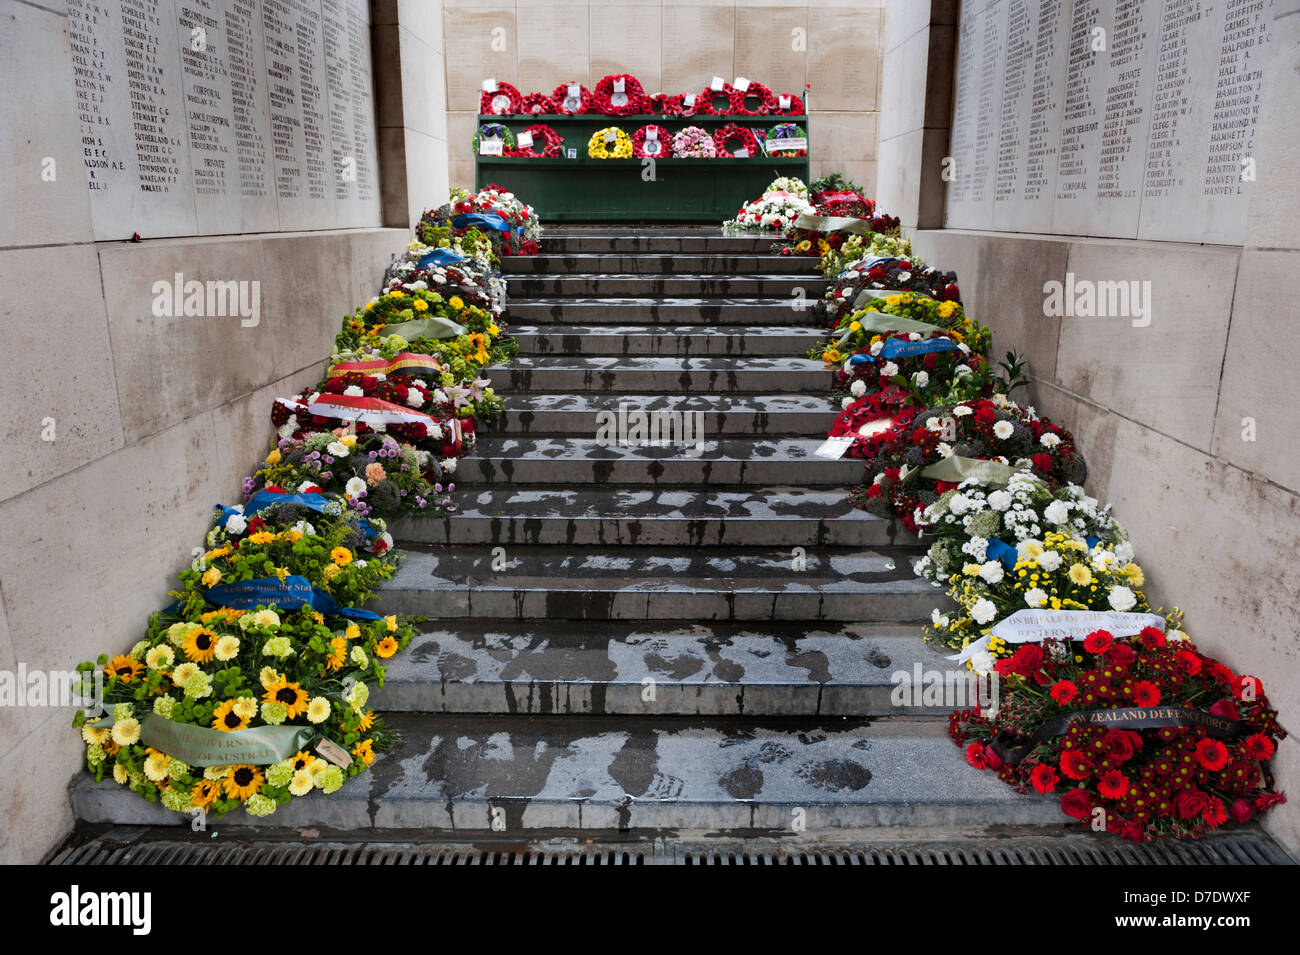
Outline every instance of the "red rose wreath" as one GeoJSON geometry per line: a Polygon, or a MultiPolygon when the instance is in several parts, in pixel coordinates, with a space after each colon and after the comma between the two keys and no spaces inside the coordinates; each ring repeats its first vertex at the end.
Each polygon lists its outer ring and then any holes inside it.
{"type": "Polygon", "coordinates": [[[498,82],[496,90],[492,92],[482,91],[480,97],[479,114],[484,115],[503,115],[516,114],[522,112],[522,97],[518,90],[511,84],[504,82],[498,82]]]}
{"type": "Polygon", "coordinates": [[[632,138],[633,154],[635,158],[664,158],[672,155],[672,134],[664,127],[654,124],[648,124],[635,131],[632,138]],[[655,132],[658,145],[657,151],[647,152],[645,147],[648,133],[653,130],[655,132]]]}
{"type": "Polygon", "coordinates": [[[592,94],[593,104],[593,111],[609,115],[621,116],[641,114],[649,111],[649,102],[640,83],[635,77],[628,74],[612,74],[604,77],[598,82],[592,94]],[[615,84],[621,81],[624,87],[621,94],[615,92],[615,84]],[[621,96],[622,103],[614,102],[621,96]]]}
{"type": "Polygon", "coordinates": [[[520,113],[533,115],[554,114],[558,111],[552,98],[542,93],[531,93],[521,99],[520,113]]]}
{"type": "Polygon", "coordinates": [[[575,114],[592,112],[593,98],[591,93],[586,87],[576,83],[562,83],[550,95],[557,114],[575,114]],[[568,96],[568,90],[571,85],[579,90],[578,103],[574,103],[568,96]]]}
{"type": "Polygon", "coordinates": [[[735,87],[731,88],[729,113],[737,115],[756,116],[769,114],[777,111],[777,102],[770,89],[762,83],[750,81],[747,89],[743,91],[735,87]],[[752,108],[746,105],[746,101],[751,98],[756,98],[757,102],[752,108]]]}
{"type": "MultiPolygon", "coordinates": [[[[553,127],[543,124],[535,124],[523,131],[532,135],[532,145],[528,147],[517,147],[509,151],[509,155],[518,157],[535,158],[560,158],[563,139],[553,127]],[[541,152],[537,151],[540,145],[541,152]]],[[[518,138],[522,133],[516,135],[516,143],[518,138]]]]}
{"type": "Polygon", "coordinates": [[[747,157],[752,158],[760,155],[757,139],[751,130],[735,123],[729,123],[716,130],[713,136],[716,153],[719,158],[734,158],[734,151],[731,147],[747,150],[747,157]]]}

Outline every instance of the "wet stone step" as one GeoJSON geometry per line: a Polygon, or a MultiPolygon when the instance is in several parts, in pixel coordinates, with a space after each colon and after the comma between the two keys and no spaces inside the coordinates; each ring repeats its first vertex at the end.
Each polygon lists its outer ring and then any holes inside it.
{"type": "Polygon", "coordinates": [[[678,393],[807,392],[825,395],[834,384],[834,375],[822,362],[805,358],[751,357],[742,361],[721,357],[682,358],[666,357],[564,356],[520,357],[506,364],[489,367],[485,372],[495,388],[512,395],[538,391],[601,392],[657,391],[678,393]]]}
{"type": "Polygon", "coordinates": [[[736,275],[765,275],[806,274],[821,278],[817,259],[809,257],[788,257],[766,254],[700,254],[690,253],[656,254],[613,253],[599,254],[566,254],[554,255],[544,254],[528,257],[508,256],[501,259],[501,270],[508,277],[521,274],[624,274],[629,273],[671,275],[677,274],[724,273],[736,275]]]}
{"type": "Polygon", "coordinates": [[[459,483],[549,484],[752,485],[775,485],[779,484],[845,487],[862,480],[862,462],[854,460],[829,460],[813,454],[823,441],[819,439],[775,439],[771,440],[709,439],[699,440],[693,433],[688,441],[673,441],[669,447],[604,444],[597,438],[550,438],[482,437],[471,456],[460,459],[453,478],[459,483]]]}
{"type": "Polygon", "coordinates": [[[809,348],[825,339],[825,333],[819,328],[790,326],[690,325],[663,326],[643,325],[513,325],[508,332],[518,342],[522,356],[557,355],[658,356],[728,356],[735,358],[750,356],[803,356],[809,348]]]}
{"type": "Polygon", "coordinates": [[[779,235],[737,236],[682,234],[568,234],[546,231],[541,242],[541,254],[599,253],[614,252],[660,253],[768,254],[779,235]]]}
{"type": "Polygon", "coordinates": [[[472,621],[450,630],[431,627],[389,664],[385,686],[371,693],[371,704],[384,711],[537,714],[808,716],[945,716],[956,706],[975,705],[975,685],[962,683],[969,695],[943,702],[942,695],[907,692],[913,686],[924,687],[925,676],[957,672],[943,654],[922,642],[920,629],[903,625],[833,624],[829,625],[700,623],[650,625],[642,622],[576,621],[559,623],[472,621]]]}
{"type": "Polygon", "coordinates": [[[383,612],[420,614],[439,619],[481,618],[547,621],[637,619],[861,621],[921,621],[943,594],[911,571],[912,559],[921,551],[891,549],[876,551],[842,547],[710,548],[555,545],[550,546],[463,544],[409,551],[397,573],[380,590],[372,604],[383,612]]]}
{"type": "MultiPolygon", "coordinates": [[[[393,535],[400,544],[423,543],[680,545],[686,547],[733,545],[796,546],[883,546],[893,544],[898,525],[850,507],[846,496],[838,489],[786,487],[718,489],[601,487],[580,489],[546,486],[461,488],[457,492],[458,511],[448,517],[401,521],[393,526],[393,535]]],[[[909,534],[900,543],[913,544],[909,534]]]]}
{"type": "Polygon", "coordinates": [[[507,319],[513,323],[635,324],[642,323],[809,326],[813,323],[811,299],[787,300],[776,298],[610,298],[512,299],[507,306],[507,319]]]}
{"type": "MultiPolygon", "coordinates": [[[[392,714],[390,721],[403,738],[398,747],[328,797],[319,791],[294,799],[271,816],[257,818],[238,812],[226,818],[231,825],[273,827],[501,830],[564,829],[789,831],[797,818],[810,836],[824,830],[867,827],[1064,825],[1058,798],[1018,794],[992,774],[967,766],[940,721],[897,719],[694,718],[538,717],[506,722],[498,716],[392,714]]],[[[106,778],[100,784],[84,773],[71,789],[74,813],[87,823],[177,825],[177,815],[106,778]]]]}
{"type": "Polygon", "coordinates": [[[820,395],[780,395],[689,394],[681,395],[612,393],[560,394],[533,393],[510,396],[500,429],[503,434],[573,435],[594,437],[609,413],[656,412],[703,413],[703,433],[707,436],[727,435],[812,437],[824,435],[834,412],[830,400],[820,395]]]}
{"type": "Polygon", "coordinates": [[[810,302],[822,297],[826,284],[819,275],[802,274],[741,276],[724,274],[676,275],[667,276],[628,273],[592,275],[570,274],[527,276],[511,279],[509,286],[511,298],[553,297],[651,297],[674,296],[707,297],[767,297],[789,299],[799,292],[810,302]]]}

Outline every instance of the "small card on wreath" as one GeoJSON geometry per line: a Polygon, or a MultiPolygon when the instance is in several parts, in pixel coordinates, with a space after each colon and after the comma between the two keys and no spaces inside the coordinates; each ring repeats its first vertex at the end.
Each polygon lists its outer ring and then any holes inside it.
{"type": "Polygon", "coordinates": [[[709,89],[716,91],[722,91],[725,85],[725,81],[722,77],[714,76],[709,89]]]}
{"type": "Polygon", "coordinates": [[[493,93],[497,91],[498,87],[497,81],[493,78],[485,79],[482,86],[483,91],[489,93],[493,93]]]}
{"type": "Polygon", "coordinates": [[[696,99],[696,94],[692,93],[689,93],[684,95],[684,107],[689,109],[694,107],[696,99]]]}
{"type": "Polygon", "coordinates": [[[840,459],[854,443],[856,436],[851,435],[829,437],[815,450],[814,454],[819,457],[836,460],[840,459]]]}
{"type": "Polygon", "coordinates": [[[483,138],[480,142],[479,155],[484,156],[503,156],[503,151],[504,141],[500,139],[493,139],[483,138]]]}
{"type": "Polygon", "coordinates": [[[613,79],[613,92],[618,93],[625,93],[625,79],[613,79]]]}
{"type": "Polygon", "coordinates": [[[604,140],[606,143],[613,144],[617,138],[617,134],[613,132],[606,132],[604,135],[604,140]]]}
{"type": "Polygon", "coordinates": [[[749,158],[749,151],[745,148],[735,150],[732,154],[734,158],[749,158]]]}
{"type": "Polygon", "coordinates": [[[520,148],[530,148],[533,144],[533,137],[531,133],[532,132],[524,131],[517,135],[516,140],[517,146],[520,148]]]}
{"type": "Polygon", "coordinates": [[[783,94],[778,96],[779,107],[783,110],[786,110],[790,108],[792,101],[791,96],[783,94]]]}
{"type": "Polygon", "coordinates": [[[316,751],[325,759],[343,769],[348,769],[353,759],[348,752],[327,738],[323,737],[315,745],[316,751]]]}
{"type": "Polygon", "coordinates": [[[742,92],[746,92],[750,85],[750,81],[744,77],[736,77],[732,85],[736,89],[742,92]]]}

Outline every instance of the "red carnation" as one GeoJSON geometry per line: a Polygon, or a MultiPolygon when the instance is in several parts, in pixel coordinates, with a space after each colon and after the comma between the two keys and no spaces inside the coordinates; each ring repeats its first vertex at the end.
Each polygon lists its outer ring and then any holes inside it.
{"type": "Polygon", "coordinates": [[[1127,777],[1117,770],[1112,770],[1103,775],[1099,780],[1098,789],[1101,796],[1108,799],[1120,799],[1129,791],[1130,783],[1127,777]]]}
{"type": "Polygon", "coordinates": [[[1226,822],[1228,817],[1223,802],[1218,798],[1212,798],[1209,801],[1202,815],[1203,820],[1211,828],[1216,828],[1226,822]]]}
{"type": "Polygon", "coordinates": [[[1110,648],[1114,641],[1113,635],[1107,631],[1103,630],[1098,630],[1086,636],[1084,642],[1084,649],[1090,653],[1099,654],[1103,653],[1110,648]]]}
{"type": "Polygon", "coordinates": [[[1267,761],[1275,753],[1275,745],[1268,737],[1262,734],[1255,734],[1248,737],[1244,742],[1245,752],[1253,758],[1262,761],[1267,761]]]}
{"type": "Polygon", "coordinates": [[[965,750],[965,758],[968,764],[977,769],[983,769],[987,768],[985,757],[985,747],[980,742],[972,742],[965,750]]]}
{"type": "Polygon", "coordinates": [[[1048,794],[1054,791],[1059,781],[1059,776],[1049,764],[1039,764],[1032,770],[1030,779],[1033,786],[1039,793],[1048,794]]]}
{"type": "Polygon", "coordinates": [[[1196,745],[1195,756],[1201,766],[1210,771],[1217,771],[1222,769],[1227,765],[1229,755],[1226,746],[1218,740],[1210,739],[1203,739],[1196,745]]]}
{"type": "Polygon", "coordinates": [[[1232,804],[1229,809],[1229,814],[1234,821],[1239,824],[1246,824],[1253,816],[1255,811],[1250,802],[1242,798],[1237,798],[1232,804]]]}
{"type": "Polygon", "coordinates": [[[1164,633],[1154,627],[1147,626],[1140,631],[1140,636],[1144,646],[1148,649],[1158,649],[1163,648],[1166,644],[1166,639],[1164,633]]]}
{"type": "Polygon", "coordinates": [[[1064,793],[1061,798],[1061,809],[1068,816],[1078,819],[1085,819],[1091,814],[1093,806],[1091,795],[1084,788],[1075,788],[1064,793]]]}
{"type": "Polygon", "coordinates": [[[992,404],[986,401],[980,403],[976,408],[974,414],[975,419],[980,422],[986,424],[992,424],[996,419],[996,413],[992,404]]]}
{"type": "Polygon", "coordinates": [[[1137,706],[1154,706],[1160,704],[1161,696],[1159,687],[1151,681],[1140,681],[1132,685],[1131,694],[1137,706]]]}
{"type": "Polygon", "coordinates": [[[1045,452],[1040,452],[1032,456],[1032,462],[1035,468],[1044,473],[1051,472],[1054,463],[1051,455],[1045,452]]]}
{"type": "Polygon", "coordinates": [[[1077,686],[1072,682],[1068,680],[1061,680],[1054,684],[1050,691],[1051,697],[1060,705],[1064,705],[1068,703],[1076,697],[1078,692],[1077,686]]]}
{"type": "Polygon", "coordinates": [[[1071,749],[1062,752],[1060,762],[1062,772],[1072,780],[1081,780],[1092,774],[1094,766],[1090,758],[1080,751],[1071,749]]]}
{"type": "Polygon", "coordinates": [[[1174,802],[1175,811],[1180,819],[1191,819],[1202,815],[1209,801],[1207,794],[1199,790],[1185,790],[1177,795],[1174,802]]]}
{"type": "Polygon", "coordinates": [[[1256,699],[1263,694],[1262,684],[1258,678],[1248,675],[1242,675],[1231,689],[1235,698],[1240,699],[1245,698],[1245,689],[1249,686],[1252,694],[1251,699],[1256,699]]]}

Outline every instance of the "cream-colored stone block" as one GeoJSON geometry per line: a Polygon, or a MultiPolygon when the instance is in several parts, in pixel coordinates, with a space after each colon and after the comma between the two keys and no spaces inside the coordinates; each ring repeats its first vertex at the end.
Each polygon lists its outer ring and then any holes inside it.
{"type": "MultiPolygon", "coordinates": [[[[461,181],[453,178],[453,184],[468,186],[472,185],[472,168],[474,160],[473,139],[478,123],[477,114],[473,112],[448,112],[447,118],[448,135],[447,144],[449,162],[469,162],[471,167],[470,181],[461,181]]],[[[507,122],[508,126],[523,128],[519,122],[511,123],[507,122]]]]}
{"type": "Polygon", "coordinates": [[[736,10],[730,6],[664,5],[662,31],[663,63],[662,87],[664,92],[698,92],[707,86],[715,75],[729,81],[735,77],[734,63],[736,10]]]}
{"type": "Polygon", "coordinates": [[[1098,240],[1073,243],[1065,272],[1053,278],[1064,284],[1073,273],[1075,283],[1138,282],[1137,289],[1150,288],[1148,315],[1133,317],[1066,317],[1062,322],[1055,379],[1065,388],[1201,450],[1209,450],[1213,430],[1219,371],[1223,361],[1237,252],[1231,249],[1164,243],[1138,243],[1098,240]]]}
{"type": "Polygon", "coordinates": [[[815,110],[876,110],[878,102],[877,82],[882,4],[871,2],[844,9],[839,8],[815,9],[810,12],[809,25],[807,82],[811,85],[810,100],[815,110]]]}
{"type": "Polygon", "coordinates": [[[449,166],[450,181],[452,185],[471,190],[475,188],[475,163],[471,160],[458,159],[450,161],[449,166]]]}
{"type": "Polygon", "coordinates": [[[449,191],[447,145],[444,141],[409,130],[405,142],[408,177],[408,198],[411,222],[417,222],[424,211],[447,201],[449,191]]]}
{"type": "Polygon", "coordinates": [[[405,158],[405,141],[406,131],[404,127],[380,127],[377,135],[381,168],[380,184],[383,213],[382,221],[385,225],[403,227],[413,226],[409,219],[405,158]]]}
{"type": "Polygon", "coordinates": [[[813,154],[830,163],[855,161],[859,162],[874,161],[877,157],[876,129],[878,114],[858,112],[817,112],[811,118],[809,131],[811,140],[810,147],[813,154]]]}
{"type": "Polygon", "coordinates": [[[8,3],[0,13],[0,76],[6,77],[4,121],[0,123],[0,154],[6,158],[6,174],[0,181],[0,246],[51,244],[91,240],[92,231],[80,128],[72,82],[72,66],[66,18],[36,5],[8,3]],[[59,82],[40,82],[37,77],[54,76],[59,82]]]}
{"type": "Polygon", "coordinates": [[[1246,246],[1276,249],[1300,249],[1300,232],[1295,224],[1300,220],[1300,190],[1295,186],[1300,180],[1300,111],[1295,108],[1300,99],[1300,72],[1296,68],[1296,51],[1300,43],[1300,15],[1293,14],[1275,19],[1269,47],[1260,120],[1258,125],[1259,141],[1256,151],[1257,181],[1254,185],[1247,220],[1246,246]]]}
{"type": "Polygon", "coordinates": [[[1242,254],[1236,278],[1236,291],[1218,397],[1218,406],[1213,448],[1216,455],[1292,490],[1300,490],[1300,446],[1296,441],[1300,404],[1291,388],[1278,386],[1294,375],[1294,350],[1286,345],[1293,337],[1291,316],[1293,307],[1289,284],[1277,278],[1300,273],[1300,251],[1263,251],[1246,248],[1242,254]]]}
{"type": "MultiPolygon", "coordinates": [[[[0,761],[21,744],[22,738],[52,714],[51,709],[19,705],[0,706],[0,761]]],[[[0,669],[17,675],[19,661],[14,649],[3,604],[3,591],[0,589],[0,669]]],[[[42,669],[28,664],[27,670],[42,669]]],[[[69,724],[73,714],[68,713],[69,724]]]]}
{"type": "MultiPolygon", "coordinates": [[[[414,236],[414,229],[378,229],[352,233],[351,270],[352,287],[348,301],[350,308],[358,307],[378,294],[384,272],[395,257],[403,251],[414,236]]],[[[430,206],[443,204],[447,197],[444,193],[430,199],[430,206]]]]}
{"type": "Polygon", "coordinates": [[[261,254],[265,267],[262,291],[263,312],[271,324],[270,345],[273,359],[270,376],[294,372],[320,360],[329,353],[340,328],[343,314],[360,304],[352,301],[351,256],[352,240],[347,233],[322,233],[306,237],[300,235],[266,236],[261,243],[261,254]]]}
{"type": "Polygon", "coordinates": [[[443,3],[438,0],[387,0],[396,10],[396,22],[430,47],[440,53],[444,50],[443,3]]]}
{"type": "Polygon", "coordinates": [[[1087,464],[1086,490],[1103,503],[1110,500],[1110,483],[1115,451],[1115,435],[1120,421],[1119,417],[1091,403],[1087,402],[1047,381],[1035,379],[1028,390],[1018,389],[1013,397],[1022,403],[1030,404],[1042,415],[1071,433],[1087,464]]]}
{"type": "Polygon", "coordinates": [[[444,10],[444,47],[447,83],[447,110],[477,112],[483,82],[490,78],[518,85],[519,36],[514,5],[469,6],[447,4],[444,10]]]}
{"type": "Polygon", "coordinates": [[[221,476],[223,491],[220,500],[227,505],[242,502],[242,478],[257,469],[275,444],[276,437],[271,420],[272,404],[277,397],[290,397],[315,384],[323,377],[327,369],[326,353],[322,353],[319,360],[267,386],[233,400],[208,415],[214,442],[210,455],[214,460],[214,471],[221,476]]]}
{"type": "Polygon", "coordinates": [[[448,136],[447,123],[447,96],[445,58],[440,50],[426,44],[424,48],[426,59],[425,69],[429,115],[425,124],[428,129],[428,134],[445,142],[448,136]]]}
{"type": "Polygon", "coordinates": [[[591,74],[588,44],[589,26],[588,11],[586,3],[539,3],[519,2],[516,12],[519,34],[519,52],[518,85],[521,93],[550,92],[560,83],[572,80],[591,86],[600,78],[591,74]]]}
{"type": "Polygon", "coordinates": [[[406,122],[405,115],[410,106],[409,97],[411,93],[406,89],[409,68],[402,55],[401,42],[401,29],[396,25],[379,24],[372,28],[372,47],[377,74],[375,102],[376,123],[379,128],[403,126],[406,122]]]}
{"type": "Polygon", "coordinates": [[[801,94],[807,81],[808,43],[809,20],[818,14],[805,6],[774,7],[751,13],[740,7],[737,12],[735,35],[735,73],[767,85],[776,94],[801,94]]]}
{"type": "Polygon", "coordinates": [[[84,763],[84,745],[68,720],[53,718],[45,721],[17,741],[17,745],[0,760],[0,804],[5,807],[6,825],[0,829],[0,864],[36,864],[59,845],[72,829],[73,821],[67,790],[70,781],[84,763]]]}
{"type": "Polygon", "coordinates": [[[874,197],[881,211],[899,217],[904,227],[916,227],[920,192],[919,173],[923,160],[924,130],[917,129],[902,135],[880,141],[876,148],[877,172],[874,197]]]}
{"type": "Polygon", "coordinates": [[[92,245],[0,250],[0,329],[7,353],[21,361],[20,375],[6,391],[7,412],[0,427],[6,452],[0,458],[0,501],[89,462],[124,444],[104,302],[100,293],[97,259],[92,245]]]}
{"type": "Polygon", "coordinates": [[[880,139],[889,139],[923,126],[926,92],[925,80],[929,50],[929,30],[913,35],[886,54],[880,90],[880,139]]]}
{"type": "MultiPolygon", "coordinates": [[[[102,245],[99,252],[123,425],[127,444],[157,432],[272,380],[276,371],[273,346],[280,323],[265,307],[267,272],[259,239],[237,239],[228,241],[174,240],[138,245],[102,245]],[[153,313],[155,282],[174,287],[178,273],[183,285],[191,281],[247,283],[248,304],[258,303],[259,315],[175,315],[172,305],[160,316],[153,313]]],[[[303,257],[311,256],[311,239],[299,238],[303,257]]]]}
{"type": "Polygon", "coordinates": [[[649,95],[660,92],[674,94],[682,91],[663,88],[662,60],[663,46],[663,9],[661,5],[640,3],[635,5],[594,3],[589,7],[589,44],[590,72],[593,82],[606,75],[623,72],[636,76],[649,95]]]}
{"type": "Polygon", "coordinates": [[[445,76],[442,83],[435,85],[433,78],[445,71],[441,55],[408,31],[402,30],[400,36],[400,55],[403,104],[403,126],[432,136],[437,115],[445,115],[445,76]],[[440,91],[441,97],[435,98],[440,91]]]}
{"type": "Polygon", "coordinates": [[[892,53],[897,47],[928,27],[932,19],[930,0],[906,0],[884,4],[881,49],[887,54],[892,53]]]}

